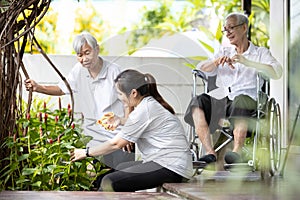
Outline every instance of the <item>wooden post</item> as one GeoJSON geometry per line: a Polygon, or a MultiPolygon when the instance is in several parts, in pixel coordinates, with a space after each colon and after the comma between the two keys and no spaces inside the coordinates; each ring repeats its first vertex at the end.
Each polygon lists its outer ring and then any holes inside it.
{"type": "MultiPolygon", "coordinates": [[[[251,13],[251,0],[241,0],[242,8],[242,9],[247,16],[249,16],[251,13]]],[[[248,38],[250,41],[251,39],[251,24],[249,23],[248,38]]]]}

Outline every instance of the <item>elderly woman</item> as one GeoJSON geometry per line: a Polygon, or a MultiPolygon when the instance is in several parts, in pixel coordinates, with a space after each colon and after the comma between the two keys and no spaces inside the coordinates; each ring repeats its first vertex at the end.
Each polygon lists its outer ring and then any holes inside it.
{"type": "Polygon", "coordinates": [[[279,79],[282,74],[282,67],[278,62],[271,54],[267,48],[255,46],[247,37],[248,31],[248,20],[247,16],[237,13],[231,13],[225,19],[225,24],[222,31],[229,40],[232,46],[228,47],[221,47],[217,53],[211,58],[198,64],[197,68],[204,73],[207,77],[212,76],[216,76],[216,84],[218,88],[214,91],[210,93],[197,96],[192,99],[187,109],[185,116],[185,121],[196,128],[195,130],[205,149],[207,154],[200,158],[200,161],[208,163],[216,162],[217,158],[216,152],[213,148],[210,133],[213,133],[218,125],[220,118],[228,117],[233,125],[234,142],[232,152],[225,153],[225,162],[229,164],[235,163],[241,161],[240,151],[244,144],[249,126],[249,118],[257,107],[257,79],[258,73],[262,74],[265,78],[279,79]]]}

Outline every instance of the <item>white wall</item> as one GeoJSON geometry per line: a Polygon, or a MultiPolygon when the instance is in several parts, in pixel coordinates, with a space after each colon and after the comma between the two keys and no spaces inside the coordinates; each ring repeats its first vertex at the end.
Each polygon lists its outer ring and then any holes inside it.
{"type": "MultiPolygon", "coordinates": [[[[192,88],[192,78],[191,69],[184,64],[192,61],[182,58],[165,58],[143,57],[130,57],[126,56],[118,57],[105,57],[105,58],[119,64],[122,70],[129,68],[133,68],[145,73],[150,73],[157,79],[158,89],[162,95],[170,105],[172,105],[181,120],[191,98],[192,88]]],[[[52,84],[56,84],[60,81],[60,77],[41,55],[32,55],[28,54],[24,56],[23,61],[30,77],[38,82],[38,83],[51,85],[52,84]]],[[[50,59],[63,75],[66,76],[76,62],[76,57],[72,55],[49,55],[50,59]]],[[[62,98],[63,106],[68,106],[66,105],[71,102],[70,97],[66,96],[62,98]]],[[[34,96],[37,96],[45,99],[46,95],[34,93],[34,96]]],[[[199,81],[198,90],[200,93],[203,89],[201,86],[201,81],[199,81]]],[[[52,96],[52,102],[57,103],[57,98],[52,96]]],[[[25,99],[28,93],[24,91],[23,95],[25,99]]],[[[187,128],[186,122],[182,124],[187,128]]]]}
{"type": "Polygon", "coordinates": [[[288,120],[288,97],[287,93],[288,89],[288,33],[288,18],[287,5],[287,1],[281,0],[277,0],[275,1],[270,1],[270,49],[272,53],[278,60],[282,64],[283,70],[283,75],[281,79],[277,80],[271,80],[270,89],[271,96],[275,97],[276,100],[280,105],[282,117],[282,130],[285,137],[284,138],[283,145],[286,145],[288,120]]]}

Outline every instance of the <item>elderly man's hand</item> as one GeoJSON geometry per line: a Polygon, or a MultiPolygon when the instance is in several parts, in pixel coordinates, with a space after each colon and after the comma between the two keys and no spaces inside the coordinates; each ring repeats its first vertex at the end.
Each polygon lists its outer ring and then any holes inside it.
{"type": "Polygon", "coordinates": [[[219,65],[225,66],[223,65],[227,64],[230,68],[235,69],[234,65],[232,64],[234,63],[233,59],[227,56],[222,56],[217,59],[217,63],[214,64],[219,65]]]}
{"type": "Polygon", "coordinates": [[[240,54],[237,54],[233,56],[232,59],[233,63],[238,63],[236,62],[246,65],[247,61],[248,61],[244,56],[240,54]]]}
{"type": "Polygon", "coordinates": [[[36,91],[38,86],[38,85],[34,80],[30,79],[26,79],[24,82],[26,89],[28,92],[31,88],[33,90],[31,91],[36,91]]]}

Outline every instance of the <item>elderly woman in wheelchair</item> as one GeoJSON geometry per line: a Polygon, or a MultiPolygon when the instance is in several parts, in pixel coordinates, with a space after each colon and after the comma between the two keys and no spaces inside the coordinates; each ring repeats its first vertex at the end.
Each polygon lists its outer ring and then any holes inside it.
{"type": "Polygon", "coordinates": [[[278,61],[273,57],[267,48],[255,46],[247,37],[248,31],[248,20],[247,16],[237,13],[231,13],[225,19],[225,24],[222,31],[230,41],[231,47],[221,47],[217,53],[211,58],[198,64],[197,68],[204,76],[206,80],[210,77],[215,77],[216,89],[209,92],[194,96],[191,100],[184,117],[185,121],[193,127],[205,150],[206,154],[198,159],[207,164],[216,162],[218,158],[216,151],[212,145],[211,135],[219,126],[219,121],[224,118],[228,119],[232,127],[233,141],[233,149],[225,154],[225,162],[229,164],[241,162],[241,151],[247,136],[251,135],[249,120],[257,110],[257,94],[263,84],[263,78],[268,79],[279,79],[282,74],[282,67],[278,61]],[[262,73],[262,77],[257,75],[262,73]]]}

